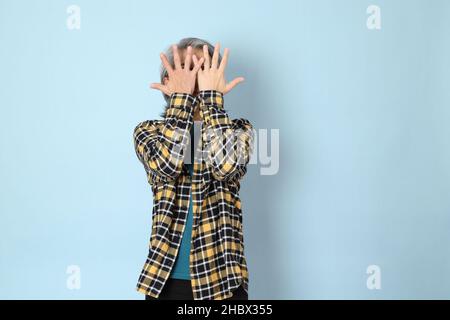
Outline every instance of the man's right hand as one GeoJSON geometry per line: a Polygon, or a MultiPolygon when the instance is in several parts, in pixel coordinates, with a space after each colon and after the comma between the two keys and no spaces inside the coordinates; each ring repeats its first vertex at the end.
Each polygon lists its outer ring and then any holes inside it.
{"type": "Polygon", "coordinates": [[[197,73],[203,63],[204,59],[203,56],[200,60],[195,59],[193,68],[191,71],[192,53],[192,47],[188,46],[185,58],[184,66],[181,65],[180,57],[178,51],[177,45],[173,43],[172,48],[174,59],[174,69],[170,64],[165,54],[161,52],[160,57],[167,71],[168,75],[164,80],[164,84],[158,83],[152,83],[150,87],[161,91],[165,94],[169,96],[173,93],[185,93],[192,94],[195,88],[197,73]]]}

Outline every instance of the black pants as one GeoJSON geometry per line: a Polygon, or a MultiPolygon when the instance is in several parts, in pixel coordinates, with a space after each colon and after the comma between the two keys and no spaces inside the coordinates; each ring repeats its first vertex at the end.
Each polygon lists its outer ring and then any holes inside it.
{"type": "MultiPolygon", "coordinates": [[[[187,280],[172,278],[169,277],[166,282],[160,294],[159,298],[155,298],[148,295],[144,296],[146,300],[194,300],[193,296],[191,282],[190,280],[187,280]]],[[[233,296],[225,300],[248,300],[248,295],[241,284],[233,293],[233,296]]]]}

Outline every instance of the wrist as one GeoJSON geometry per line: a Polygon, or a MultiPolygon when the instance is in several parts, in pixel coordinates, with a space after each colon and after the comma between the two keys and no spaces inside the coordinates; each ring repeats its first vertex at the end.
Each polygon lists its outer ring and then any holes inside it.
{"type": "Polygon", "coordinates": [[[215,91],[222,92],[222,90],[220,90],[217,86],[211,85],[203,85],[203,86],[199,84],[198,88],[200,92],[201,91],[215,91]]]}
{"type": "Polygon", "coordinates": [[[223,107],[223,93],[219,91],[214,89],[209,89],[211,90],[200,90],[198,94],[199,98],[203,101],[203,105],[211,105],[219,107],[223,107]]]}
{"type": "Polygon", "coordinates": [[[172,95],[173,93],[188,94],[192,95],[194,91],[192,88],[192,90],[182,89],[176,89],[172,91],[172,95]]]}
{"type": "Polygon", "coordinates": [[[223,96],[224,95],[223,92],[217,89],[199,89],[199,90],[198,94],[203,96],[210,95],[219,95],[223,96]]]}
{"type": "Polygon", "coordinates": [[[193,95],[189,93],[176,91],[171,93],[169,101],[170,99],[169,105],[170,107],[181,108],[188,108],[188,109],[194,106],[195,105],[196,97],[193,95]]]}

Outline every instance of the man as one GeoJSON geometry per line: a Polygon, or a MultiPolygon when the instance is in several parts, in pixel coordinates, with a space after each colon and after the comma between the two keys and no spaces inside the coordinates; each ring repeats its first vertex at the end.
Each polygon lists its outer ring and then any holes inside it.
{"type": "Polygon", "coordinates": [[[149,253],[138,280],[137,290],[145,294],[147,299],[248,299],[248,271],[244,251],[241,204],[239,196],[240,181],[246,172],[253,145],[253,127],[248,120],[242,118],[231,120],[224,108],[223,96],[244,79],[239,77],[226,84],[224,73],[229,53],[228,47],[224,51],[224,58],[219,57],[220,43],[213,47],[206,41],[194,38],[187,38],[172,46],[173,63],[164,54],[160,55],[164,67],[161,77],[163,83],[154,83],[150,86],[163,92],[168,104],[163,115],[163,120],[147,120],[140,123],[134,128],[134,143],[137,157],[144,166],[154,197],[149,253]],[[189,132],[192,136],[194,122],[201,125],[199,143],[189,139],[189,132]],[[189,144],[198,147],[193,150],[194,160],[191,165],[186,156],[189,144]]]}

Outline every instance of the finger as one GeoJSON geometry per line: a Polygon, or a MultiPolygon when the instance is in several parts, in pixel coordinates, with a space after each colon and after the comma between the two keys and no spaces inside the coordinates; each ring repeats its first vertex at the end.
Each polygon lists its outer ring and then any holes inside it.
{"type": "Polygon", "coordinates": [[[181,69],[181,64],[180,57],[178,52],[178,48],[176,44],[172,45],[172,47],[173,52],[174,60],[175,69],[181,69]]]}
{"type": "Polygon", "coordinates": [[[170,95],[170,90],[165,86],[160,83],[152,83],[150,86],[151,88],[162,91],[163,92],[166,94],[170,95]]]}
{"type": "Polygon", "coordinates": [[[211,68],[217,68],[218,64],[218,60],[220,49],[220,43],[218,42],[215,47],[212,59],[211,68]]]}
{"type": "Polygon", "coordinates": [[[160,57],[165,68],[166,69],[169,76],[173,73],[173,69],[168,59],[164,53],[160,53],[160,57]]]}
{"type": "Polygon", "coordinates": [[[192,58],[194,66],[192,70],[192,72],[196,72],[197,70],[197,66],[199,63],[199,61],[196,55],[194,54],[193,53],[192,58]]]}
{"type": "Polygon", "coordinates": [[[192,47],[190,46],[188,46],[185,58],[184,65],[184,69],[190,70],[192,55],[192,47]]]}
{"type": "Polygon", "coordinates": [[[193,72],[197,73],[201,67],[204,60],[204,57],[200,58],[200,60],[197,60],[197,58],[194,54],[194,65],[195,65],[193,69],[193,72]]]}
{"type": "Polygon", "coordinates": [[[161,90],[162,92],[162,90],[164,86],[165,85],[163,85],[160,83],[152,83],[151,82],[150,87],[154,89],[161,90]]]}
{"type": "Polygon", "coordinates": [[[225,69],[227,64],[229,53],[229,49],[227,48],[224,49],[224,54],[221,60],[221,62],[219,68],[220,71],[224,72],[225,69]]]}
{"type": "Polygon", "coordinates": [[[244,78],[243,77],[239,77],[234,79],[226,85],[225,92],[227,92],[234,88],[237,84],[244,81],[244,78]]]}
{"type": "Polygon", "coordinates": [[[205,60],[204,63],[204,67],[205,69],[209,69],[210,67],[210,58],[208,50],[208,46],[206,45],[207,44],[203,45],[203,52],[205,60]]]}

